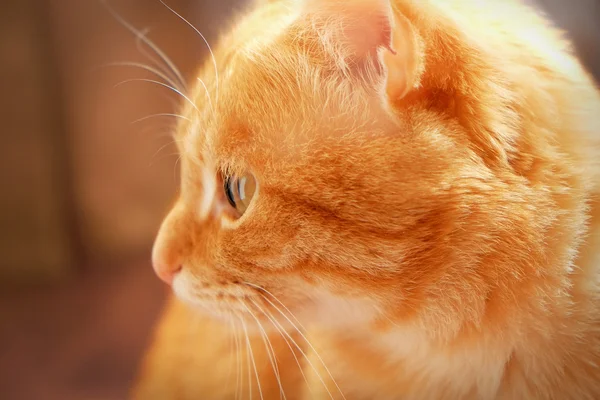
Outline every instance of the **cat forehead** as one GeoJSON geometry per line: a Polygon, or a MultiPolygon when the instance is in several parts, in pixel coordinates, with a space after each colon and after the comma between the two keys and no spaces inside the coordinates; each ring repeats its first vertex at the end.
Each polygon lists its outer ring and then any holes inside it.
{"type": "Polygon", "coordinates": [[[315,92],[310,81],[315,79],[308,70],[308,66],[299,66],[299,59],[273,53],[269,56],[262,57],[255,54],[252,58],[237,56],[227,70],[221,71],[218,88],[213,84],[210,91],[206,89],[210,83],[200,82],[194,106],[188,106],[186,116],[189,120],[180,131],[188,150],[210,153],[219,158],[246,155],[252,150],[263,152],[272,147],[277,147],[292,138],[299,140],[299,136],[312,134],[321,125],[314,119],[322,117],[324,99],[315,92]]]}
{"type": "MultiPolygon", "coordinates": [[[[242,160],[251,157],[268,157],[287,156],[285,149],[292,151],[326,133],[347,132],[350,125],[359,126],[362,122],[360,113],[349,113],[348,110],[367,110],[368,97],[364,91],[336,71],[336,66],[326,51],[301,37],[303,25],[297,22],[297,17],[286,8],[264,9],[259,14],[249,17],[225,38],[215,52],[214,63],[208,61],[200,72],[193,99],[196,106],[187,106],[190,122],[184,126],[186,152],[212,156],[217,159],[242,160]]],[[[319,39],[309,34],[309,41],[319,39]]]]}
{"type": "Polygon", "coordinates": [[[379,111],[380,106],[376,98],[347,80],[333,79],[300,54],[272,53],[262,56],[238,58],[227,73],[220,78],[218,93],[214,91],[208,95],[199,91],[198,111],[191,109],[190,123],[186,124],[184,145],[186,154],[212,158],[214,164],[231,166],[238,170],[263,164],[268,160],[275,163],[281,160],[292,162],[304,152],[320,149],[331,137],[352,134],[358,131],[377,131],[368,125],[383,120],[371,118],[375,110],[379,111]]]}

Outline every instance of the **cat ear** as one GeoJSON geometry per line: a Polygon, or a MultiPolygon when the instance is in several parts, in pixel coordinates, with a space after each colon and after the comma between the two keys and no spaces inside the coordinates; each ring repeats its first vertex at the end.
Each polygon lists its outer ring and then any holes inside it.
{"type": "Polygon", "coordinates": [[[390,98],[402,98],[415,84],[418,67],[416,54],[417,48],[416,37],[411,24],[404,16],[393,12],[390,0],[301,0],[305,9],[317,23],[317,29],[322,29],[321,36],[338,42],[336,47],[342,49],[342,56],[351,59],[351,65],[355,68],[360,69],[368,66],[370,73],[385,80],[386,91],[390,98]]]}
{"type": "Polygon", "coordinates": [[[386,48],[391,51],[391,36],[393,19],[391,7],[389,0],[300,0],[304,10],[319,21],[320,28],[330,31],[325,33],[336,35],[336,40],[343,40],[345,46],[359,57],[371,55],[379,48],[386,48]]]}

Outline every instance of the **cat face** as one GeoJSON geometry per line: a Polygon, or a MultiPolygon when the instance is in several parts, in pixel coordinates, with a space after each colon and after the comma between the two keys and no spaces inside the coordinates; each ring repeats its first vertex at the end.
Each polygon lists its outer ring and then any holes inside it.
{"type": "MultiPolygon", "coordinates": [[[[161,227],[154,249],[154,266],[179,297],[220,317],[286,323],[291,317],[331,324],[360,324],[399,316],[412,316],[440,296],[438,282],[456,278],[450,286],[465,286],[458,276],[448,277],[449,267],[468,264],[479,256],[486,235],[477,233],[482,227],[502,222],[485,207],[497,201],[493,187],[502,184],[472,151],[463,126],[439,110],[446,108],[442,91],[432,101],[426,89],[426,75],[421,71],[418,39],[409,22],[391,11],[384,0],[366,14],[365,4],[372,8],[373,2],[349,1],[344,13],[335,12],[336,1],[314,1],[295,8],[274,3],[246,17],[215,53],[218,77],[210,63],[201,72],[192,105],[185,107],[187,119],[175,133],[181,156],[181,194],[161,227]]],[[[463,298],[468,307],[480,307],[475,295],[473,301],[463,298]]]]}

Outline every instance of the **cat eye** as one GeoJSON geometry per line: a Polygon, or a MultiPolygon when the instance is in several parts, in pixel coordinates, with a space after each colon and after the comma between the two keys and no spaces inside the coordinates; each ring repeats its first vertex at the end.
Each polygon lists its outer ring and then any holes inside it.
{"type": "Polygon", "coordinates": [[[256,192],[257,184],[255,177],[250,173],[238,177],[237,175],[228,176],[223,179],[225,195],[230,205],[241,215],[247,210],[256,192]]]}

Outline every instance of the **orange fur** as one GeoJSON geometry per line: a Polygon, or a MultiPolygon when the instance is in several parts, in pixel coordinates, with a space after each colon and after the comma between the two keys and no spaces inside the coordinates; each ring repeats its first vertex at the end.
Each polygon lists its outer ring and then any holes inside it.
{"type": "MultiPolygon", "coordinates": [[[[182,158],[181,194],[158,235],[154,256],[156,268],[177,273],[172,285],[178,297],[229,322],[248,325],[265,400],[280,397],[256,320],[275,343],[286,394],[312,398],[389,399],[600,399],[600,212],[597,201],[600,188],[600,96],[594,84],[570,52],[569,45],[544,19],[516,1],[420,0],[283,0],[266,3],[242,18],[215,51],[219,80],[210,62],[198,73],[208,89],[200,84],[185,112],[191,122],[183,122],[176,133],[182,158]],[[219,178],[223,174],[241,174],[252,171],[260,187],[249,209],[239,219],[226,208],[219,178]],[[286,339],[273,327],[278,324],[293,333],[291,313],[299,319],[310,345],[294,332],[305,358],[296,350],[308,382],[303,381],[286,339]]],[[[135,393],[139,399],[235,399],[222,371],[231,351],[221,350],[228,326],[206,321],[194,327],[188,321],[199,312],[177,305],[167,310],[135,393]]]]}

